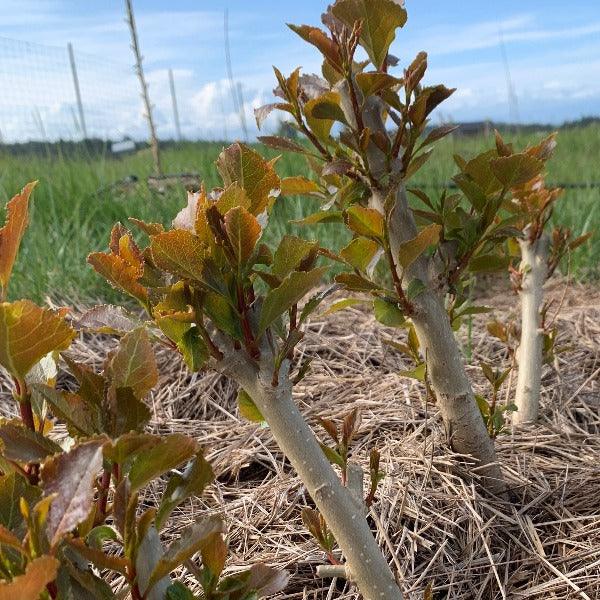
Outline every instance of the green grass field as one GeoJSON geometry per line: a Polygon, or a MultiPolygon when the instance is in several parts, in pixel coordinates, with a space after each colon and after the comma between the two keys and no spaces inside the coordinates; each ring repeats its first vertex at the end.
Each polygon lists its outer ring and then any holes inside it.
{"type": "MultiPolygon", "coordinates": [[[[31,224],[24,240],[9,294],[11,298],[28,297],[38,301],[48,295],[57,299],[84,302],[115,299],[115,294],[86,263],[86,256],[91,251],[105,248],[112,225],[131,216],[167,224],[185,202],[185,192],[182,187],[161,196],[140,182],[124,192],[103,189],[128,175],[135,175],[142,181],[151,170],[150,154],[142,152],[122,159],[103,157],[73,159],[0,155],[0,208],[28,181],[38,178],[39,184],[34,194],[31,224]]],[[[557,151],[549,166],[549,182],[588,183],[600,181],[600,126],[560,131],[557,151]]],[[[454,137],[439,142],[434,155],[411,182],[412,186],[433,186],[448,183],[455,171],[452,154],[459,153],[466,157],[493,144],[493,139],[454,137]]],[[[554,216],[555,222],[571,227],[576,234],[600,229],[600,188],[565,190],[554,216]]],[[[185,143],[163,152],[163,168],[166,173],[200,172],[209,188],[219,182],[214,163],[222,145],[213,143],[185,143]]],[[[296,226],[287,224],[289,220],[300,218],[315,208],[315,201],[307,198],[286,198],[278,202],[269,226],[269,235],[276,239],[286,231],[299,231],[296,226]]],[[[571,272],[579,279],[598,277],[599,272],[600,242],[593,238],[570,257],[571,272]]],[[[298,234],[322,240],[323,245],[338,247],[347,239],[341,227],[329,225],[310,230],[305,228],[298,234]]],[[[278,163],[279,175],[307,174],[304,159],[288,153],[278,163]]],[[[520,148],[539,139],[542,135],[520,135],[505,136],[520,148]]]]}

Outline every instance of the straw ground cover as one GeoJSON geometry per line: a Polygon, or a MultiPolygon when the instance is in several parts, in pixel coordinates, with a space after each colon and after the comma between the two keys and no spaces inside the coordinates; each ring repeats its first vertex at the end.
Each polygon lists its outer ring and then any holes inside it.
{"type": "MultiPolygon", "coordinates": [[[[32,223],[27,233],[12,285],[11,298],[28,297],[39,300],[48,295],[84,301],[102,299],[116,301],[118,297],[85,265],[85,258],[90,251],[103,248],[112,224],[118,220],[126,221],[129,216],[167,224],[180,206],[183,190],[179,187],[161,195],[149,190],[143,181],[151,170],[150,154],[142,153],[119,160],[106,156],[49,157],[45,156],[17,157],[0,153],[0,206],[4,204],[27,181],[40,179],[32,209],[32,223]],[[111,185],[130,175],[138,176],[139,182],[114,187],[111,185]]],[[[548,183],[589,183],[600,180],[595,158],[600,152],[600,126],[592,125],[587,127],[560,130],[555,158],[548,164],[548,183]]],[[[447,184],[456,170],[451,156],[457,152],[470,156],[493,144],[493,140],[477,137],[455,137],[441,141],[435,149],[436,160],[429,161],[413,180],[416,186],[434,186],[447,184]]],[[[164,169],[166,173],[198,172],[209,187],[217,183],[214,161],[224,145],[219,143],[185,143],[164,151],[164,169]]],[[[599,227],[600,219],[599,189],[567,189],[553,219],[571,228],[576,236],[599,227]]],[[[301,217],[314,211],[316,203],[306,198],[298,198],[277,204],[268,231],[271,240],[277,240],[286,232],[297,232],[297,227],[288,225],[289,220],[301,217]]],[[[600,257],[600,244],[590,243],[577,250],[571,258],[571,270],[577,278],[597,277],[600,257]]],[[[318,236],[324,246],[341,248],[347,240],[338,226],[320,226],[317,231],[304,230],[305,237],[318,236]]],[[[302,158],[289,153],[279,160],[277,170],[281,176],[309,174],[302,158]]],[[[506,134],[505,139],[522,148],[541,136],[533,134],[506,134]]],[[[274,152],[261,148],[261,153],[273,156],[274,152]]]]}
{"type": "MultiPolygon", "coordinates": [[[[565,352],[558,354],[554,365],[545,367],[542,383],[542,409],[539,423],[497,437],[498,457],[505,467],[506,479],[519,501],[510,504],[490,503],[460,477],[469,470],[460,457],[451,453],[444,441],[443,428],[436,407],[426,402],[425,391],[418,382],[398,376],[404,359],[383,342],[387,333],[365,312],[355,309],[312,321],[301,351],[315,357],[311,371],[296,390],[300,408],[315,428],[317,417],[330,417],[337,407],[362,410],[362,425],[354,447],[354,457],[363,463],[374,444],[382,451],[382,468],[386,473],[371,512],[371,523],[407,598],[423,599],[423,591],[430,582],[435,598],[462,599],[594,599],[600,597],[600,511],[597,500],[600,457],[599,379],[600,293],[595,289],[561,280],[547,291],[562,307],[557,322],[565,352]]],[[[269,430],[239,417],[234,387],[217,375],[189,374],[175,354],[163,350],[158,353],[160,380],[152,399],[154,432],[178,432],[193,435],[204,445],[218,480],[202,498],[185,504],[172,516],[166,532],[173,537],[197,515],[221,512],[225,500],[231,554],[226,570],[234,573],[254,555],[293,574],[285,597],[304,598],[306,588],[317,598],[356,598],[356,593],[341,580],[318,580],[314,571],[325,559],[300,522],[301,508],[312,505],[309,496],[273,442],[269,430]]],[[[485,315],[477,318],[470,341],[464,332],[461,341],[473,349],[469,372],[475,379],[480,359],[502,367],[510,361],[502,345],[483,333],[485,315]]],[[[511,297],[490,281],[480,288],[477,299],[493,308],[496,318],[506,319],[516,307],[511,297]]],[[[75,343],[75,353],[88,363],[101,363],[110,338],[86,335],[75,343]]],[[[4,417],[12,411],[8,381],[1,381],[0,408],[4,417]]],[[[146,506],[156,501],[158,486],[145,497],[146,506]]],[[[514,394],[514,382],[507,382],[501,393],[514,394]]],[[[486,383],[479,377],[475,389],[484,392],[486,383]]]]}

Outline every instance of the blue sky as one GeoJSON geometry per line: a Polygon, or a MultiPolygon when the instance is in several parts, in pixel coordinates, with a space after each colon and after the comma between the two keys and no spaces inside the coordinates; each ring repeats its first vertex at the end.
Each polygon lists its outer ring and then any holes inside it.
{"type": "MultiPolygon", "coordinates": [[[[600,0],[543,0],[490,2],[478,0],[406,0],[409,19],[391,48],[405,66],[421,49],[429,51],[429,73],[426,81],[459,88],[455,95],[433,115],[437,120],[508,120],[518,115],[520,122],[560,122],[600,113],[600,0]],[[509,107],[505,63],[502,57],[502,38],[517,103],[509,107]]],[[[160,137],[174,136],[167,72],[173,68],[185,137],[234,137],[240,135],[239,119],[233,108],[225,69],[223,39],[223,9],[229,8],[231,49],[234,73],[242,87],[251,134],[255,133],[252,108],[270,100],[273,84],[272,63],[287,72],[302,64],[306,73],[320,70],[318,54],[285,27],[285,22],[317,24],[326,3],[316,0],[277,1],[255,0],[133,0],[160,137]]],[[[117,137],[127,134],[144,137],[144,126],[136,84],[130,69],[132,59],[122,0],[0,0],[0,37],[26,41],[59,49],[20,45],[0,39],[0,128],[5,140],[75,135],[74,98],[64,47],[70,40],[76,51],[88,128],[98,135],[117,137]]]]}

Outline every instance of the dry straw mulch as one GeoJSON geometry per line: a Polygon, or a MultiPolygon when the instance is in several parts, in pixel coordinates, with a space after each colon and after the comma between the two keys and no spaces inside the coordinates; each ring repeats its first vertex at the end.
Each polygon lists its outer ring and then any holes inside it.
{"type": "MultiPolygon", "coordinates": [[[[466,460],[449,450],[439,414],[418,382],[400,377],[397,371],[410,367],[399,354],[381,342],[393,333],[378,327],[366,312],[352,309],[312,323],[301,352],[315,356],[310,373],[295,392],[302,411],[314,426],[317,417],[336,417],[358,406],[362,414],[361,432],[354,446],[354,458],[367,465],[369,448],[378,447],[386,474],[369,520],[407,598],[421,599],[427,583],[432,582],[435,598],[462,599],[600,599],[600,291],[587,287],[565,287],[563,281],[548,292],[562,306],[557,319],[561,343],[569,348],[544,370],[541,422],[504,434],[497,439],[498,456],[515,497],[510,503],[483,496],[470,478],[466,460]]],[[[171,520],[167,536],[173,535],[200,514],[222,513],[228,523],[231,554],[227,567],[231,572],[258,560],[287,569],[292,576],[285,598],[358,598],[355,588],[341,580],[320,580],[314,573],[323,556],[299,520],[301,507],[313,504],[297,477],[274,443],[268,429],[244,421],[237,413],[234,387],[214,374],[188,375],[176,356],[160,351],[161,382],[153,396],[154,429],[192,434],[202,442],[219,478],[202,498],[186,504],[171,520]]],[[[481,359],[500,367],[509,363],[504,347],[484,333],[485,314],[474,321],[470,373],[479,392],[488,391],[476,365],[481,359]]],[[[495,317],[506,318],[516,309],[516,298],[493,289],[482,289],[479,303],[495,306],[495,317]]],[[[102,362],[107,340],[89,337],[78,343],[94,350],[87,360],[102,362]]],[[[0,406],[5,413],[8,400],[4,383],[0,406]]],[[[149,490],[146,500],[151,503],[158,490],[149,490]]]]}

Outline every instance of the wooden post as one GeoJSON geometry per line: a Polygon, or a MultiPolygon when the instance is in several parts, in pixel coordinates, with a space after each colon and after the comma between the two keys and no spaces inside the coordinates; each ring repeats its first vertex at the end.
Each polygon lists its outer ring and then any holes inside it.
{"type": "Polygon", "coordinates": [[[88,137],[81,95],[73,48],[72,44],[69,42],[67,46],[68,50],[72,74],[75,93],[78,108],[80,129],[83,135],[84,141],[88,137]]]}
{"type": "Polygon", "coordinates": [[[177,138],[179,142],[182,138],[179,117],[177,100],[174,80],[173,73],[172,69],[169,69],[169,76],[170,90],[172,102],[173,113],[176,132],[177,138]]]}
{"type": "Polygon", "coordinates": [[[154,164],[154,170],[156,175],[161,175],[160,153],[159,146],[152,114],[152,108],[149,97],[148,88],[144,75],[142,65],[142,57],[140,52],[132,5],[131,0],[125,0],[126,10],[127,16],[126,20],[129,27],[132,41],[131,45],[136,61],[135,68],[139,81],[141,89],[141,94],[144,104],[145,110],[145,114],[148,124],[150,136],[150,141],[154,164]]]}

